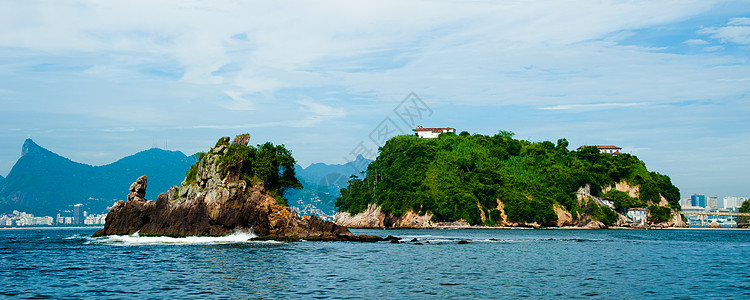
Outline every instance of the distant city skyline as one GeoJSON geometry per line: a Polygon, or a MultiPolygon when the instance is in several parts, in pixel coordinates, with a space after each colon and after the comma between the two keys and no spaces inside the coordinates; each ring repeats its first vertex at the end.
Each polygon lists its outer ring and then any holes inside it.
{"type": "Polygon", "coordinates": [[[461,131],[491,135],[503,130],[516,132],[516,138],[534,141],[568,139],[571,151],[581,145],[615,145],[643,160],[650,170],[669,175],[685,199],[696,193],[719,197],[750,195],[750,121],[750,6],[747,1],[553,2],[407,2],[399,1],[310,3],[306,2],[100,1],[57,2],[2,1],[0,9],[0,81],[0,175],[6,176],[20,155],[22,142],[29,136],[41,146],[77,162],[101,166],[155,145],[189,154],[207,150],[220,137],[250,132],[252,144],[268,141],[287,146],[302,166],[318,162],[341,164],[389,116],[409,135],[411,128],[394,115],[394,109],[413,91],[431,111],[418,119],[423,127],[451,127],[461,131]]]}

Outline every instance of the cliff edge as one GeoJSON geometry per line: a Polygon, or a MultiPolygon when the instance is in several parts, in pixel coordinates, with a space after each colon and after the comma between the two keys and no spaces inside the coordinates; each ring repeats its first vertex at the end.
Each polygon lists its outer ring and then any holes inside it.
{"type": "Polygon", "coordinates": [[[96,232],[94,236],[131,234],[137,232],[142,235],[185,236],[217,236],[230,234],[236,231],[250,231],[263,239],[348,240],[373,241],[381,238],[366,236],[355,236],[345,227],[311,216],[300,217],[285,204],[281,195],[286,187],[299,187],[293,172],[284,166],[295,163],[289,152],[281,146],[274,146],[268,143],[257,148],[247,146],[249,134],[236,136],[233,142],[229,144],[229,137],[223,137],[208,153],[202,153],[198,162],[190,169],[186,178],[179,187],[175,186],[160,194],[155,202],[144,198],[148,180],[144,175],[131,185],[127,201],[117,201],[107,216],[104,228],[96,232]]]}

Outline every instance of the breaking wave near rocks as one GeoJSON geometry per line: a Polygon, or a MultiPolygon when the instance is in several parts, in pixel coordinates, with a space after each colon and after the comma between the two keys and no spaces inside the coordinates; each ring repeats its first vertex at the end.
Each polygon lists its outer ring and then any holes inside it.
{"type": "Polygon", "coordinates": [[[142,236],[137,232],[130,235],[114,235],[102,237],[89,238],[88,243],[100,243],[126,246],[133,245],[157,245],[161,244],[168,245],[207,245],[226,244],[249,243],[269,243],[251,240],[257,236],[251,232],[236,232],[230,235],[213,237],[205,236],[172,237],[166,236],[142,236]]]}

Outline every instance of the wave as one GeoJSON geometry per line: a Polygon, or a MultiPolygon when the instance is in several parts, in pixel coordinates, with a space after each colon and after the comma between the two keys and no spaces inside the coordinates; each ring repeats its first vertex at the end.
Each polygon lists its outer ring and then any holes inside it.
{"type": "Polygon", "coordinates": [[[63,240],[75,240],[82,239],[86,239],[90,236],[79,234],[75,234],[75,235],[67,237],[64,237],[63,240]]]}
{"type": "Polygon", "coordinates": [[[251,232],[236,232],[230,235],[214,237],[206,236],[173,237],[163,236],[140,236],[137,232],[130,235],[114,235],[102,237],[90,238],[87,243],[97,243],[119,245],[127,246],[132,245],[157,245],[161,244],[170,245],[208,245],[225,244],[248,243],[280,243],[275,241],[250,241],[257,236],[251,232]]]}
{"type": "Polygon", "coordinates": [[[545,242],[551,242],[555,243],[560,242],[566,243],[571,242],[576,242],[589,243],[610,241],[605,239],[581,238],[559,238],[537,237],[520,237],[515,238],[499,237],[481,237],[469,235],[465,236],[444,236],[422,235],[404,235],[400,237],[400,242],[415,242],[441,244],[450,244],[462,241],[468,241],[472,243],[522,243],[545,242]]]}

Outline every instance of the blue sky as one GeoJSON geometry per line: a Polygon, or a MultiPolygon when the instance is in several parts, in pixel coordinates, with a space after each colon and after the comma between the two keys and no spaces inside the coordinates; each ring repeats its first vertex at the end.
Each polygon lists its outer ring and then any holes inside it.
{"type": "Polygon", "coordinates": [[[566,137],[574,148],[583,144],[615,144],[645,161],[650,169],[670,175],[685,197],[695,192],[719,196],[750,196],[750,121],[750,1],[349,1],[300,2],[294,1],[0,1],[0,175],[6,175],[19,157],[23,141],[29,136],[42,146],[79,162],[100,165],[151,147],[153,143],[189,154],[206,150],[220,137],[250,132],[254,143],[268,141],[286,145],[303,166],[314,162],[343,163],[363,148],[374,148],[370,135],[385,119],[407,131],[408,127],[393,110],[413,91],[428,108],[418,121],[428,127],[450,126],[473,133],[494,134],[499,130],[513,130],[518,138],[540,141],[566,137]]]}

